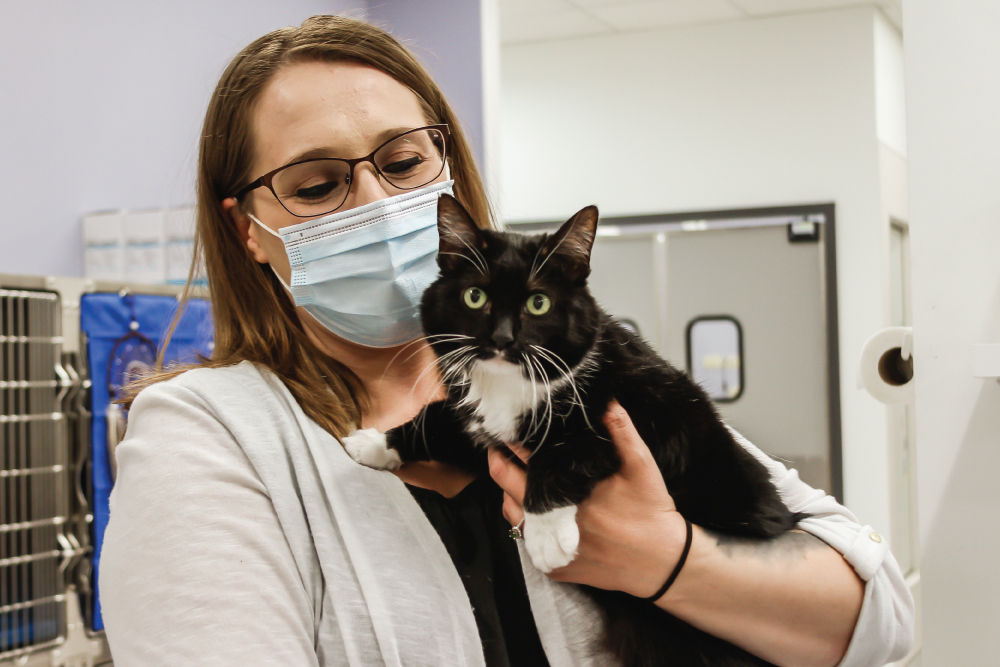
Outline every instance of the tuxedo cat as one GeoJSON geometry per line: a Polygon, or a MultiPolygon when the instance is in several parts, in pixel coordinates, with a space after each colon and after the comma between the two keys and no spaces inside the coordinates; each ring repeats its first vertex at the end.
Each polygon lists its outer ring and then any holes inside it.
{"type": "MultiPolygon", "coordinates": [[[[553,234],[532,236],[479,229],[455,198],[442,195],[438,207],[440,277],[424,292],[420,311],[427,339],[435,352],[447,399],[429,405],[419,417],[384,434],[368,428],[346,437],[343,445],[354,459],[373,467],[395,469],[402,461],[435,459],[481,470],[484,447],[504,447],[504,442],[521,442],[531,453],[526,469],[524,545],[534,565],[545,573],[568,564],[575,556],[579,538],[575,511],[597,483],[617,472],[621,460],[601,420],[612,398],[623,406],[652,453],[680,513],[693,524],[731,535],[768,539],[790,530],[803,515],[791,513],[780,499],[765,468],[736,442],[701,388],[661,358],[641,338],[622,327],[599,307],[586,287],[598,216],[595,206],[582,209],[553,234]]],[[[619,592],[583,587],[606,612],[607,646],[627,665],[761,665],[766,663],[728,643],[697,630],[648,602],[619,592]]]]}

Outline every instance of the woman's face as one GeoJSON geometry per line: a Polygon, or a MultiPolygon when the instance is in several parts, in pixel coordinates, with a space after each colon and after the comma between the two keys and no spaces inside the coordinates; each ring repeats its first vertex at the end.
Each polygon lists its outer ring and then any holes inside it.
{"type": "MultiPolygon", "coordinates": [[[[286,66],[278,71],[262,91],[252,118],[252,133],[255,149],[251,172],[253,178],[286,164],[311,157],[355,158],[368,154],[389,138],[402,132],[428,124],[416,95],[390,76],[372,67],[349,62],[303,62],[286,66]]],[[[382,180],[369,162],[357,165],[347,199],[338,211],[350,209],[403,192],[382,180]]],[[[282,241],[249,223],[247,245],[256,260],[270,263],[287,282],[290,273],[282,241]]],[[[304,221],[287,212],[267,188],[258,188],[250,193],[248,202],[259,220],[274,230],[304,221]]]]}

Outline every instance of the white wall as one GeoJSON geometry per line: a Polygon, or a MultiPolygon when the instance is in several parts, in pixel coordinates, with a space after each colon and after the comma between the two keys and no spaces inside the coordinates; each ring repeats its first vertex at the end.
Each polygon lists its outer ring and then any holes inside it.
{"type": "Polygon", "coordinates": [[[906,0],[904,12],[905,51],[915,343],[916,413],[922,558],[924,665],[996,665],[1000,644],[1000,538],[996,517],[1000,509],[1000,383],[972,377],[972,346],[976,343],[1000,343],[1000,126],[996,112],[1000,104],[1000,5],[993,0],[966,0],[944,3],[933,0],[906,0]]]}
{"type": "MultiPolygon", "coordinates": [[[[845,501],[865,521],[890,535],[886,410],[855,386],[861,346],[873,332],[888,324],[888,228],[882,204],[876,88],[875,32],[881,19],[873,8],[856,8],[775,18],[505,47],[502,62],[502,207],[509,220],[565,218],[585,204],[597,203],[605,216],[832,201],[836,203],[845,501]]],[[[899,137],[887,120],[886,137],[899,137]]],[[[886,119],[899,118],[883,103],[886,119]]],[[[882,39],[881,47],[891,52],[892,40],[882,39]]]]}
{"type": "Polygon", "coordinates": [[[0,156],[0,189],[5,210],[0,225],[4,241],[0,246],[0,273],[82,275],[81,215],[99,209],[160,207],[192,203],[198,136],[207,100],[225,65],[249,41],[277,27],[297,24],[312,14],[339,12],[364,17],[364,0],[297,0],[238,2],[219,0],[48,0],[44,2],[23,0],[0,3],[0,23],[5,29],[0,45],[0,156]]]}

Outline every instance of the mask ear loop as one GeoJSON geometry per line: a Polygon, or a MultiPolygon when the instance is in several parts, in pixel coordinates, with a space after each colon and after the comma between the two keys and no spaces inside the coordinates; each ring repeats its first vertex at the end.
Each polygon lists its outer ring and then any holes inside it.
{"type": "Polygon", "coordinates": [[[248,211],[246,214],[249,218],[259,225],[262,229],[280,240],[282,239],[281,235],[266,225],[261,221],[252,213],[248,211]]]}
{"type": "MultiPolygon", "coordinates": [[[[280,234],[279,234],[266,225],[250,212],[247,212],[247,216],[264,230],[279,239],[284,245],[284,242],[280,234]]],[[[289,285],[284,280],[269,261],[268,265],[274,275],[293,301],[294,304],[294,295],[289,285]]]]}
{"type": "Polygon", "coordinates": [[[109,394],[106,412],[106,423],[107,429],[106,444],[112,480],[116,479],[117,467],[114,449],[124,436],[127,424],[127,412],[121,404],[117,403],[119,391],[133,378],[129,378],[130,364],[143,365],[149,368],[156,362],[157,348],[155,343],[139,331],[140,325],[135,314],[134,297],[126,288],[119,292],[120,298],[125,302],[129,310],[129,331],[116,340],[109,355],[106,370],[106,381],[109,394]],[[121,361],[119,354],[132,359],[126,359],[120,378],[120,382],[114,382],[113,377],[116,361],[121,361]]]}

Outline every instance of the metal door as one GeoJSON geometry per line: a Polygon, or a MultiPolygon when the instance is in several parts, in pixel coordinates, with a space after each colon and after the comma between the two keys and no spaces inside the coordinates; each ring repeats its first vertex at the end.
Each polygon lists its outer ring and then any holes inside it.
{"type": "Polygon", "coordinates": [[[841,497],[841,478],[835,270],[833,247],[833,206],[825,206],[611,219],[602,220],[592,259],[591,288],[600,303],[617,318],[631,320],[654,347],[675,366],[690,370],[690,325],[704,317],[732,318],[742,336],[739,366],[742,378],[736,399],[716,401],[724,419],[765,451],[797,469],[805,482],[841,497]]]}

